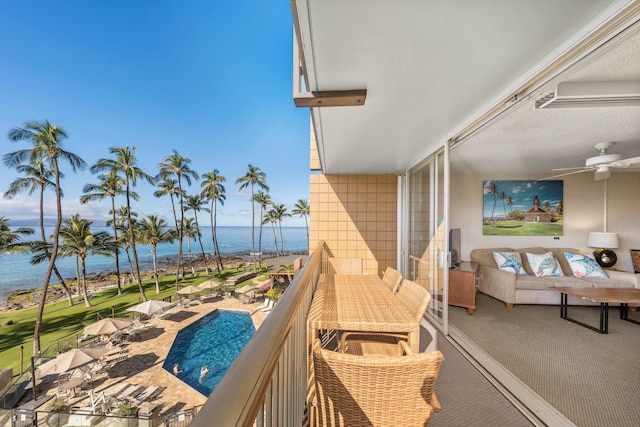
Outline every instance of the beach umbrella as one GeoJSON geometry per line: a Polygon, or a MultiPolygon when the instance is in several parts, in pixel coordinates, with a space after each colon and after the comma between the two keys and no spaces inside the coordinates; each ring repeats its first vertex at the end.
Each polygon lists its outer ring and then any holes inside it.
{"type": "Polygon", "coordinates": [[[219,283],[212,280],[208,280],[204,282],[197,286],[200,290],[208,289],[212,289],[219,286],[220,285],[219,283]]]}
{"type": "Polygon", "coordinates": [[[42,364],[37,368],[42,376],[46,375],[63,373],[67,371],[84,365],[94,361],[104,355],[110,350],[105,346],[99,346],[95,347],[88,347],[70,350],[57,356],[57,357],[42,364]]]}
{"type": "Polygon", "coordinates": [[[245,285],[245,286],[239,289],[236,289],[236,292],[244,294],[249,292],[254,291],[258,288],[255,287],[250,285],[245,285]]]}
{"type": "Polygon", "coordinates": [[[178,294],[185,295],[187,295],[193,293],[201,292],[203,290],[199,288],[192,285],[190,285],[178,290],[178,294]]]}
{"type": "Polygon", "coordinates": [[[164,301],[154,300],[148,300],[127,309],[127,311],[133,311],[142,313],[148,315],[152,314],[156,312],[170,307],[174,305],[174,303],[164,301]]]}
{"type": "Polygon", "coordinates": [[[110,334],[127,327],[131,325],[131,321],[126,319],[118,318],[106,318],[84,328],[84,333],[87,335],[95,335],[110,334]]]}

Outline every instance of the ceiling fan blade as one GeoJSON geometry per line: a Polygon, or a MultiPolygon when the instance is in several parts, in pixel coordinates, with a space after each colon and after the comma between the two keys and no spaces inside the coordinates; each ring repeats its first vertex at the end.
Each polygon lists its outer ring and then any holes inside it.
{"type": "Polygon", "coordinates": [[[594,169],[584,169],[576,171],[575,171],[557,175],[552,176],[540,179],[537,180],[539,181],[552,180],[557,178],[575,174],[592,171],[594,169]]]}
{"type": "Polygon", "coordinates": [[[586,168],[583,166],[581,167],[577,167],[559,168],[555,168],[551,170],[554,171],[565,171],[583,169],[588,169],[590,170],[592,168],[586,168]]]}
{"type": "Polygon", "coordinates": [[[607,170],[603,171],[598,171],[596,170],[594,178],[595,181],[598,181],[606,179],[609,177],[610,177],[611,173],[609,169],[607,167],[607,170]]]}
{"type": "Polygon", "coordinates": [[[627,167],[634,164],[639,163],[640,163],[640,157],[635,157],[633,158],[629,158],[620,160],[616,162],[615,161],[613,167],[627,167]]]}

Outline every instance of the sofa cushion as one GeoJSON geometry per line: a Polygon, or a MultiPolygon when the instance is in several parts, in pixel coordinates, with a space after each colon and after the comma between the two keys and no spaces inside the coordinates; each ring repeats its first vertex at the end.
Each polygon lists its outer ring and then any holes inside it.
{"type": "Polygon", "coordinates": [[[598,277],[586,277],[580,280],[588,281],[592,283],[594,287],[603,288],[634,288],[634,284],[630,282],[622,280],[616,279],[610,278],[612,277],[606,279],[598,277]]]}
{"type": "Polygon", "coordinates": [[[574,276],[579,278],[584,277],[600,277],[606,279],[609,277],[604,272],[593,256],[582,254],[578,254],[566,252],[564,254],[570,266],[574,276]]]}
{"type": "Polygon", "coordinates": [[[559,263],[550,251],[543,254],[538,254],[526,252],[526,257],[532,272],[532,275],[539,277],[548,276],[563,276],[563,273],[559,263]]]}
{"type": "Polygon", "coordinates": [[[549,278],[544,277],[528,276],[516,276],[516,289],[524,289],[535,290],[548,289],[555,286],[553,281],[549,278]]]}
{"type": "Polygon", "coordinates": [[[547,276],[543,277],[527,276],[517,276],[516,281],[516,289],[541,290],[547,290],[552,287],[568,287],[589,288],[593,287],[593,283],[584,279],[579,279],[572,276],[547,276]]]}
{"type": "Polygon", "coordinates": [[[508,252],[492,251],[493,256],[495,261],[497,265],[500,270],[514,273],[518,275],[527,275],[527,274],[522,265],[522,261],[519,252],[508,252]]]}

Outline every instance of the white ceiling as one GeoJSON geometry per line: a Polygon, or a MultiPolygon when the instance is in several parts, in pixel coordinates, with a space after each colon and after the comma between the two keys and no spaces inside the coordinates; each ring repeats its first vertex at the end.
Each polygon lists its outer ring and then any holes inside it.
{"type": "MultiPolygon", "coordinates": [[[[312,112],[324,173],[401,173],[417,163],[561,53],[595,28],[607,17],[631,1],[581,0],[408,1],[364,0],[298,0],[296,20],[302,36],[303,50],[310,90],[368,89],[365,106],[315,108],[312,112]]],[[[451,153],[454,172],[484,173],[489,170],[548,173],[554,167],[582,166],[585,158],[596,155],[595,142],[616,141],[609,151],[619,153],[625,157],[640,156],[640,107],[597,109],[533,110],[532,104],[520,103],[502,118],[464,141],[451,153]]],[[[640,79],[640,40],[635,36],[568,77],[569,81],[623,79],[640,79]]]]}

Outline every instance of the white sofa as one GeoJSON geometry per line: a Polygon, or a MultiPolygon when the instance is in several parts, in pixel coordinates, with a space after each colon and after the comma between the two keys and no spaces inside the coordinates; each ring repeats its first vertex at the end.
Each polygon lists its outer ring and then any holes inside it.
{"type": "MultiPolygon", "coordinates": [[[[577,253],[587,253],[574,248],[553,248],[531,247],[518,249],[508,248],[491,248],[475,249],[471,251],[471,261],[479,263],[479,290],[484,293],[502,301],[510,308],[515,304],[541,304],[560,305],[560,294],[548,288],[554,287],[599,287],[622,288],[640,288],[640,283],[635,273],[613,270],[604,270],[609,278],[586,277],[578,278],[573,275],[569,264],[564,256],[564,252],[577,253]],[[541,254],[551,251],[563,270],[564,276],[553,276],[535,277],[527,260],[526,253],[541,254]],[[519,252],[523,266],[528,275],[518,275],[514,273],[498,269],[492,253],[493,251],[508,252],[519,252]]],[[[595,303],[569,296],[568,304],[579,305],[591,305],[595,303]]]]}

